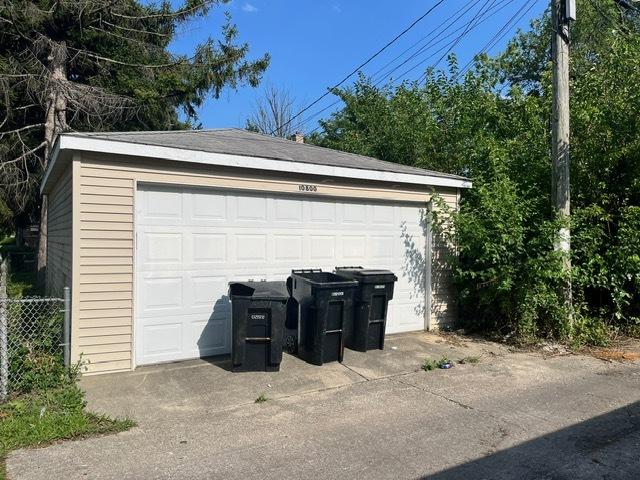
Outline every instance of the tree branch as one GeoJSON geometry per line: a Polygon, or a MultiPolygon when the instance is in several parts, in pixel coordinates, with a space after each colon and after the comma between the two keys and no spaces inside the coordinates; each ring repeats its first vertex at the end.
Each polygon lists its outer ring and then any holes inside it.
{"type": "Polygon", "coordinates": [[[101,22],[112,27],[122,30],[135,33],[147,34],[167,38],[171,37],[171,35],[162,33],[145,30],[131,28],[118,25],[109,22],[101,18],[101,22]]]}
{"type": "Polygon", "coordinates": [[[44,123],[36,123],[38,124],[34,124],[25,126],[12,130],[1,132],[0,133],[0,139],[1,139],[7,135],[14,134],[24,131],[42,127],[44,126],[44,123]]]}
{"type": "Polygon", "coordinates": [[[133,20],[138,20],[158,18],[173,18],[181,16],[187,16],[199,10],[208,8],[211,5],[215,3],[219,3],[219,0],[203,0],[201,3],[190,8],[183,10],[178,10],[174,12],[154,14],[134,16],[131,15],[121,14],[113,12],[112,15],[118,17],[133,20]]]}

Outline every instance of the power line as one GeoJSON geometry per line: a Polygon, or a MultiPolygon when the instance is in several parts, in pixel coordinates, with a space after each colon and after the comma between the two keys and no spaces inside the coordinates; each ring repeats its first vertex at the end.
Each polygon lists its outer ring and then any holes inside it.
{"type": "MultiPolygon", "coordinates": [[[[465,35],[492,17],[515,0],[508,0],[491,12],[488,10],[479,17],[477,15],[466,24],[451,32],[447,35],[443,37],[432,45],[433,46],[443,42],[452,37],[461,30],[465,29],[473,22],[476,17],[481,19],[469,28],[465,35]]],[[[447,50],[445,55],[453,49],[453,44],[456,43],[457,38],[446,44],[418,62],[402,73],[395,79],[394,83],[405,77],[417,68],[424,64],[429,60],[433,58],[440,52],[447,50]]],[[[380,83],[379,81],[376,85],[380,83]]]]}
{"type": "MultiPolygon", "coordinates": [[[[476,0],[468,3],[467,8],[463,7],[450,16],[435,29],[430,31],[430,33],[426,35],[388,62],[382,67],[372,74],[370,78],[374,81],[376,76],[383,70],[401,57],[407,52],[423,41],[439,33],[443,26],[445,26],[444,30],[454,24],[460,19],[462,15],[460,15],[452,22],[446,26],[444,25],[457,14],[463,10],[465,10],[464,14],[473,6],[482,0],[476,0]]],[[[430,46],[432,42],[430,41],[413,54],[406,60],[379,78],[383,79],[392,73],[412,59],[426,48],[430,46]]],[[[327,106],[303,119],[299,124],[304,125],[313,118],[319,115],[342,101],[339,98],[327,106]]],[[[381,82],[377,82],[374,86],[376,86],[381,82]]],[[[440,43],[441,40],[435,44],[440,43]]]]}
{"type": "MultiPolygon", "coordinates": [[[[390,84],[395,84],[414,70],[444,50],[447,50],[441,59],[452,50],[462,36],[467,34],[492,17],[512,3],[515,0],[509,0],[494,8],[494,0],[488,9],[483,8],[490,2],[488,0],[481,8],[468,22],[432,44],[431,42],[423,47],[434,46],[445,41],[459,31],[464,29],[465,33],[443,46],[402,73],[390,84]]],[[[372,85],[375,87],[378,86],[385,80],[386,76],[392,73],[422,52],[418,51],[413,54],[406,60],[387,73],[372,85]]],[[[329,105],[305,118],[301,123],[303,125],[309,121],[342,101],[340,97],[329,105]]],[[[439,30],[443,25],[461,10],[459,10],[442,23],[435,31],[439,30]]],[[[318,126],[307,133],[311,134],[322,127],[318,126]]],[[[461,18],[458,16],[449,26],[454,24],[461,18]]],[[[420,83],[426,75],[422,75],[419,80],[420,83]]],[[[477,0],[472,6],[474,6],[481,0],[477,0]]]]}
{"type": "Polygon", "coordinates": [[[456,80],[470,69],[475,59],[479,55],[490,50],[508,34],[513,26],[517,25],[520,20],[534,7],[538,0],[531,0],[531,1],[527,9],[527,3],[524,4],[507,22],[485,45],[476,55],[470,59],[454,78],[456,80]]]}
{"type": "MultiPolygon", "coordinates": [[[[340,86],[352,76],[359,71],[409,31],[422,20],[425,18],[434,10],[446,0],[439,0],[422,15],[413,22],[384,46],[371,56],[364,62],[353,70],[339,82],[332,87],[331,87],[323,94],[287,121],[282,127],[285,127],[289,124],[296,118],[330,94],[332,90],[340,86]]],[[[274,130],[269,133],[273,134],[274,130]]]]}
{"type": "MultiPolygon", "coordinates": [[[[490,8],[480,13],[480,11],[468,22],[435,42],[431,41],[412,54],[408,58],[375,81],[375,74],[370,78],[375,82],[373,86],[378,86],[391,74],[417,56],[422,53],[428,52],[428,47],[432,47],[445,41],[459,31],[464,29],[468,30],[465,34],[472,30],[496,14],[515,0],[509,0],[500,4],[497,8],[493,9],[494,0],[490,8]],[[473,24],[476,19],[480,20],[473,24]],[[472,24],[471,28],[467,28],[472,24]]],[[[419,42],[437,33],[445,26],[444,31],[459,21],[458,20],[474,6],[478,4],[481,0],[477,0],[474,2],[470,2],[469,7],[460,9],[448,18],[421,40],[419,42]],[[466,10],[451,22],[449,21],[462,10],[466,10]]],[[[446,49],[456,42],[455,39],[437,50],[404,72],[395,79],[394,83],[403,78],[411,72],[440,52],[446,49]]],[[[332,103],[302,120],[300,125],[304,125],[309,121],[342,101],[339,98],[332,103]]],[[[401,54],[386,64],[388,65],[399,58],[401,54]]],[[[310,134],[314,132],[320,127],[316,127],[308,133],[310,134]]],[[[487,4],[488,0],[481,10],[482,11],[487,4]]],[[[411,47],[403,52],[405,53],[412,48],[411,47]]]]}
{"type": "MultiPolygon", "coordinates": [[[[474,16],[468,24],[464,31],[457,37],[453,44],[438,60],[433,66],[435,68],[443,59],[447,54],[453,50],[453,49],[459,42],[469,31],[472,26],[472,24],[478,17],[478,16],[482,14],[484,9],[488,4],[490,0],[487,0],[484,6],[480,10],[479,15],[474,16]]],[[[492,7],[496,0],[492,0],[492,4],[488,7],[492,7]]],[[[418,82],[420,83],[423,77],[418,82]]],[[[426,72],[424,76],[426,79],[426,72]]]]}
{"type": "MultiPolygon", "coordinates": [[[[458,31],[464,28],[464,32],[455,39],[434,52],[428,57],[422,60],[398,77],[393,83],[397,83],[396,82],[444,49],[448,49],[433,66],[435,66],[459,43],[460,39],[466,35],[472,30],[496,14],[514,0],[511,0],[491,11],[495,3],[494,0],[489,7],[485,9],[490,0],[487,0],[478,12],[469,21],[466,25],[457,29],[458,31]]],[[[456,80],[468,69],[478,55],[492,48],[506,36],[513,26],[517,24],[535,5],[538,0],[531,0],[520,7],[494,35],[489,40],[485,45],[460,71],[455,77],[456,80]]],[[[341,102],[340,98],[333,103],[305,119],[304,124],[312,118],[322,113],[332,107],[341,102]]],[[[321,124],[312,129],[308,134],[312,134],[321,128],[321,124]]],[[[425,79],[427,74],[425,73],[418,80],[419,84],[425,79]]],[[[381,78],[378,82],[374,83],[374,87],[379,85],[385,78],[381,78]]],[[[448,37],[452,37],[451,33],[448,37]]]]}
{"type": "MultiPolygon", "coordinates": [[[[469,28],[469,25],[477,18],[477,14],[468,22],[464,25],[452,31],[447,35],[436,42],[432,46],[439,44],[452,37],[461,30],[467,30],[462,36],[466,35],[470,32],[493,16],[515,0],[510,0],[497,8],[489,14],[489,10],[483,13],[484,18],[482,18],[469,28]]],[[[423,65],[445,49],[445,55],[452,51],[455,44],[456,44],[460,36],[444,45],[416,63],[400,74],[396,79],[397,81],[407,76],[417,68],[423,65]]]]}
{"type": "MultiPolygon", "coordinates": [[[[482,0],[476,0],[470,2],[461,8],[449,17],[435,29],[431,31],[402,52],[384,65],[371,75],[372,78],[376,77],[379,73],[416,46],[427,39],[429,39],[439,33],[441,29],[445,30],[454,24],[467,12],[476,4],[482,0]],[[447,25],[444,25],[460,12],[462,12],[454,21],[447,25]]],[[[416,52],[409,57],[409,59],[413,58],[430,45],[431,41],[424,45],[416,52]]],[[[387,73],[383,76],[386,76],[390,73],[387,73]]]]}

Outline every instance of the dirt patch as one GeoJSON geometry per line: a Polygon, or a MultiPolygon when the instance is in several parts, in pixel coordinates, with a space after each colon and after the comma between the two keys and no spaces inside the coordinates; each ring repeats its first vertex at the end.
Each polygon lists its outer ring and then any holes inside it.
{"type": "Polygon", "coordinates": [[[640,360],[640,352],[626,351],[621,350],[601,349],[591,349],[588,353],[594,357],[602,360],[609,361],[636,361],[640,360]]]}
{"type": "Polygon", "coordinates": [[[625,337],[618,337],[613,339],[610,345],[606,347],[589,347],[584,349],[582,353],[586,354],[605,361],[628,362],[640,361],[640,339],[625,337]]]}

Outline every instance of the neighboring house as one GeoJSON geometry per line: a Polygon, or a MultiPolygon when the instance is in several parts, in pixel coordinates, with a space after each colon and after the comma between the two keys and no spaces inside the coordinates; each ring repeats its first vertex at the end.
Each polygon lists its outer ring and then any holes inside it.
{"type": "Polygon", "coordinates": [[[285,280],[293,268],[322,268],[328,271],[343,264],[394,270],[399,279],[388,316],[388,333],[437,328],[455,321],[455,299],[446,270],[430,267],[441,246],[433,246],[426,218],[432,192],[437,192],[456,209],[461,189],[472,186],[465,178],[402,165],[235,129],[221,130],[62,134],[57,140],[41,191],[49,198],[47,279],[49,292],[59,295],[65,284],[72,288],[72,358],[87,360],[87,373],[126,371],[140,365],[228,353],[230,349],[230,321],[227,291],[228,281],[252,279],[285,280]]]}

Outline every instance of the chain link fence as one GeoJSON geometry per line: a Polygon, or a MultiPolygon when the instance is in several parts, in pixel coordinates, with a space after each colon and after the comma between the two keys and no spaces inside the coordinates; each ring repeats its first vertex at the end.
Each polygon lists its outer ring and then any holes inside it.
{"type": "Polygon", "coordinates": [[[69,329],[70,299],[69,290],[65,289],[65,298],[41,297],[8,298],[6,289],[8,266],[5,260],[0,266],[0,402],[9,396],[59,386],[67,376],[69,361],[69,329]]]}

